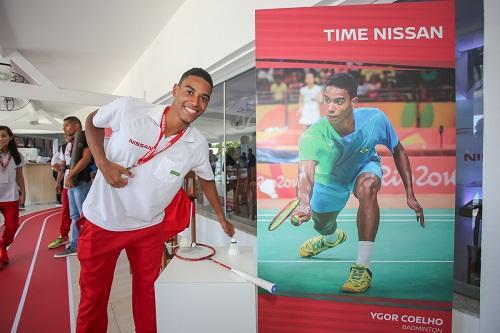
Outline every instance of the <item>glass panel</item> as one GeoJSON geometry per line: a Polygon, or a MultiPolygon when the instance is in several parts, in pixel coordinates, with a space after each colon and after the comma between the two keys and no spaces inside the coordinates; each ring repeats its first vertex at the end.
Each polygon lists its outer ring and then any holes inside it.
{"type": "Polygon", "coordinates": [[[256,215],[256,198],[255,171],[255,125],[256,121],[255,114],[255,99],[256,85],[255,70],[251,70],[236,77],[226,82],[226,137],[227,149],[225,159],[227,169],[226,178],[227,212],[229,217],[244,223],[255,225],[256,215]]]}
{"type": "MultiPolygon", "coordinates": [[[[223,172],[222,159],[222,148],[224,137],[223,114],[223,84],[220,84],[214,87],[209,105],[207,109],[203,115],[197,119],[193,125],[206,137],[209,143],[208,150],[209,148],[210,159],[215,178],[215,181],[221,204],[222,206],[224,203],[223,172]]],[[[213,209],[206,198],[200,190],[197,193],[197,212],[202,214],[208,212],[213,212],[213,209]]]]}

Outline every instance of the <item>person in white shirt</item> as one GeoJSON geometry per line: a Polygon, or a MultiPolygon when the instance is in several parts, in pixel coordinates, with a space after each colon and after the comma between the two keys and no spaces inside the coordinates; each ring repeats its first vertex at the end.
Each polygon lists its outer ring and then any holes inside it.
{"type": "Polygon", "coordinates": [[[53,157],[51,161],[52,169],[57,172],[57,175],[55,187],[56,192],[60,193],[62,210],[61,215],[60,229],[59,227],[60,234],[55,240],[48,244],[48,249],[54,249],[66,245],[69,241],[68,237],[71,225],[71,218],[68,194],[68,189],[64,185],[64,177],[66,169],[70,165],[71,153],[71,149],[73,138],[71,135],[65,135],[66,143],[60,146],[58,152],[53,157]]]}
{"type": "MultiPolygon", "coordinates": [[[[81,121],[77,117],[71,116],[65,118],[63,122],[63,128],[65,135],[69,140],[63,155],[60,155],[60,159],[65,161],[64,180],[64,186],[67,190],[67,195],[72,228],[71,237],[68,241],[69,245],[66,249],[61,252],[54,254],[54,258],[63,258],[76,255],[77,250],[78,230],[76,224],[82,213],[82,209],[83,203],[90,189],[91,183],[91,179],[89,165],[92,159],[91,153],[86,142],[84,133],[82,129],[81,121]]],[[[65,241],[64,235],[62,232],[59,237],[48,246],[60,244],[65,241]]]]}
{"type": "Polygon", "coordinates": [[[322,90],[320,86],[315,84],[315,78],[313,73],[307,73],[305,79],[306,85],[300,89],[299,108],[298,112],[300,117],[299,120],[299,124],[303,125],[306,128],[320,119],[321,116],[320,111],[320,104],[322,101],[322,90]]]}
{"type": "Polygon", "coordinates": [[[134,98],[120,98],[89,115],[86,124],[87,141],[99,170],[84,204],[77,255],[81,265],[80,282],[81,295],[77,323],[77,332],[107,332],[107,305],[116,262],[121,250],[125,249],[130,262],[132,274],[132,303],[136,332],[156,332],[154,282],[159,275],[161,259],[164,247],[163,226],[164,210],[181,187],[185,175],[192,170],[197,174],[200,186],[214,209],[223,230],[229,236],[234,235],[234,227],[225,217],[219,202],[208,154],[207,140],[190,124],[206,110],[212,92],[213,84],[210,75],[201,68],[193,68],[183,74],[178,84],[173,87],[174,100],[171,106],[153,105],[134,98]],[[111,128],[113,133],[105,149],[103,145],[104,128],[111,128]]]}
{"type": "Polygon", "coordinates": [[[24,204],[26,195],[25,185],[22,168],[25,164],[24,158],[19,152],[16,145],[12,131],[9,127],[0,125],[0,212],[4,215],[5,227],[0,243],[0,270],[10,263],[7,251],[7,247],[13,242],[15,234],[19,226],[19,206],[24,204]]]}

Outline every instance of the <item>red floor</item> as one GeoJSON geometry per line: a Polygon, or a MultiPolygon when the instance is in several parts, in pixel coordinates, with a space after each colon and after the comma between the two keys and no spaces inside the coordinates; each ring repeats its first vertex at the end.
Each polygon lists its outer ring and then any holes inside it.
{"type": "MultiPolygon", "coordinates": [[[[70,332],[70,306],[68,292],[68,276],[66,259],[53,259],[54,253],[63,249],[48,250],[47,246],[59,233],[59,225],[61,214],[60,208],[40,211],[21,216],[21,226],[15,239],[9,249],[10,264],[0,271],[0,332],[70,332]]],[[[0,232],[4,232],[2,226],[0,232]]]]}

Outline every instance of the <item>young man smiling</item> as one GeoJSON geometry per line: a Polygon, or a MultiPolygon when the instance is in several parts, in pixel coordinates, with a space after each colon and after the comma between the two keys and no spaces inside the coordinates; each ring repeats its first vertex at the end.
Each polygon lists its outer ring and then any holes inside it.
{"type": "Polygon", "coordinates": [[[380,159],[375,150],[376,145],[383,144],[392,152],[395,164],[402,179],[406,192],[407,204],[417,214],[417,220],[424,226],[424,217],[423,210],[415,197],[412,186],[411,168],[408,157],[387,117],[381,110],[374,108],[354,108],[358,101],[357,94],[357,82],[351,74],[334,74],[327,82],[323,98],[328,107],[327,117],[320,120],[314,124],[301,136],[299,146],[299,168],[298,189],[299,205],[292,215],[292,223],[298,225],[313,218],[315,230],[321,235],[306,240],[298,250],[301,257],[311,257],[343,243],[347,238],[343,230],[337,227],[337,216],[346,204],[352,191],[360,203],[357,213],[358,242],[358,256],[356,262],[351,267],[349,277],[342,287],[343,292],[365,292],[371,285],[372,274],[369,269],[373,247],[380,220],[380,211],[377,199],[377,194],[381,187],[382,173],[380,159]]]}
{"type": "Polygon", "coordinates": [[[88,116],[86,126],[88,143],[99,169],[83,208],[84,217],[78,247],[78,257],[81,267],[80,280],[81,296],[77,324],[77,332],[107,332],[107,305],[116,262],[121,250],[126,249],[132,272],[132,292],[133,312],[136,332],[156,332],[154,289],[153,284],[159,274],[160,262],[164,245],[162,222],[165,209],[182,185],[184,177],[192,169],[197,175],[201,187],[215,211],[224,232],[231,237],[234,233],[234,227],[225,218],[219,203],[208,155],[207,140],[194,128],[189,125],[207,109],[213,85],[210,75],[201,68],[193,68],[183,74],[178,84],[173,87],[174,101],[170,107],[149,104],[133,98],[120,98],[88,116]],[[103,144],[105,127],[111,128],[113,132],[105,150],[103,144]]]}

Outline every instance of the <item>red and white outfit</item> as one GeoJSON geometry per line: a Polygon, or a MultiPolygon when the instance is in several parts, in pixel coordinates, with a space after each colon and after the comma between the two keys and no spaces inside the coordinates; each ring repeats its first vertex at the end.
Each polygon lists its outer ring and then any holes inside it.
{"type": "Polygon", "coordinates": [[[21,162],[17,165],[10,153],[0,153],[0,212],[4,215],[5,223],[5,227],[2,238],[0,241],[0,246],[8,247],[12,243],[16,231],[19,225],[19,191],[16,179],[17,168],[19,168],[25,165],[25,160],[21,154],[21,162]]]}
{"type": "Polygon", "coordinates": [[[62,212],[60,228],[60,236],[67,238],[70,230],[71,222],[69,203],[68,194],[68,189],[65,185],[65,178],[69,172],[69,168],[71,161],[71,153],[72,143],[68,142],[65,146],[64,153],[62,150],[62,146],[59,150],[58,157],[60,160],[65,162],[65,167],[63,183],[63,187],[61,190],[61,194],[62,212]]]}
{"type": "MultiPolygon", "coordinates": [[[[81,295],[77,324],[77,332],[107,332],[107,305],[116,261],[122,249],[126,250],[131,266],[133,277],[132,301],[136,332],[156,332],[156,325],[154,291],[154,281],[158,278],[164,245],[162,222],[165,209],[183,184],[184,177],[191,169],[200,177],[207,180],[213,180],[213,175],[209,161],[207,140],[194,127],[188,127],[185,133],[176,143],[147,162],[131,170],[136,176],[128,179],[127,187],[113,188],[105,180],[99,171],[83,205],[83,214],[86,220],[80,232],[77,255],[81,265],[80,281],[81,295]]],[[[132,166],[152,148],[158,140],[161,120],[166,106],[149,104],[140,100],[126,97],[118,99],[99,109],[93,120],[95,127],[111,128],[113,133],[105,149],[108,160],[126,167],[132,166]]],[[[160,139],[157,150],[164,148],[173,137],[160,139]]]]}

